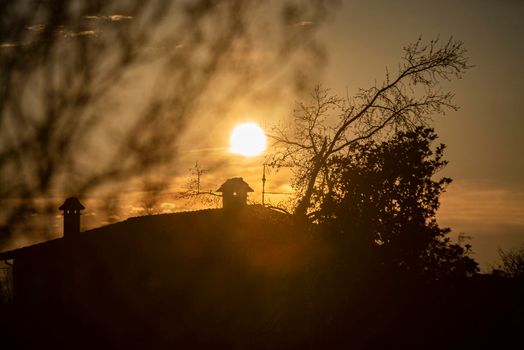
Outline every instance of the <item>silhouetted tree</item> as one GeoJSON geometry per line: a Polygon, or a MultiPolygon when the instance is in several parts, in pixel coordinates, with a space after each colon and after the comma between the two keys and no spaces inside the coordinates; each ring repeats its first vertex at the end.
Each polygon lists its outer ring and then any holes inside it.
{"type": "Polygon", "coordinates": [[[504,250],[499,248],[498,252],[501,260],[501,263],[498,268],[506,277],[524,280],[524,244],[519,247],[507,250],[504,250]]]}
{"type": "MultiPolygon", "coordinates": [[[[439,197],[451,180],[445,177],[438,180],[431,178],[447,163],[443,158],[444,144],[439,144],[433,152],[431,144],[437,137],[433,130],[428,128],[417,128],[412,131],[398,133],[391,140],[383,142],[370,141],[352,145],[346,156],[333,157],[328,164],[331,176],[327,179],[329,191],[327,194],[312,194],[321,200],[318,220],[345,255],[372,258],[380,265],[393,270],[401,269],[427,275],[437,279],[451,275],[465,276],[477,272],[477,264],[468,255],[471,247],[452,243],[448,235],[451,229],[439,227],[435,218],[439,203],[439,197]]],[[[322,191],[323,187],[318,186],[315,190],[322,191]]]]}
{"type": "MultiPolygon", "coordinates": [[[[189,123],[199,123],[204,115],[224,116],[236,101],[272,99],[285,91],[300,91],[307,86],[307,79],[322,60],[322,48],[312,35],[325,18],[330,2],[313,0],[266,2],[235,0],[208,1],[128,0],[91,1],[69,0],[36,1],[16,0],[0,2],[0,179],[0,240],[16,231],[17,224],[27,225],[33,221],[35,211],[41,213],[48,197],[87,196],[95,190],[120,185],[124,188],[133,177],[156,177],[162,183],[177,170],[175,161],[181,136],[189,123]]],[[[52,225],[24,229],[24,233],[39,231],[52,225]]],[[[46,203],[52,207],[57,203],[46,203]]]]}
{"type": "Polygon", "coordinates": [[[326,89],[318,87],[313,92],[311,101],[297,104],[294,114],[294,120],[291,127],[276,127],[271,136],[276,150],[272,157],[272,166],[291,166],[295,172],[294,185],[297,195],[297,204],[294,212],[303,216],[314,211],[313,192],[320,187],[327,191],[333,170],[329,167],[332,159],[345,154],[356,144],[363,141],[391,136],[395,131],[412,130],[418,126],[424,125],[436,114],[442,114],[448,109],[457,109],[452,100],[453,94],[442,90],[441,81],[460,77],[469,67],[462,42],[451,39],[443,43],[439,39],[433,40],[426,44],[420,39],[416,42],[404,48],[404,53],[396,75],[387,71],[383,82],[367,88],[360,89],[356,95],[350,98],[344,99],[332,94],[326,89]]]}
{"type": "MultiPolygon", "coordinates": [[[[205,190],[203,189],[201,180],[203,175],[208,172],[208,169],[203,169],[197,161],[195,164],[190,170],[190,175],[184,190],[175,194],[175,198],[179,200],[186,200],[190,205],[194,204],[198,201],[199,203],[209,207],[215,207],[219,205],[222,195],[213,191],[215,190],[209,189],[205,190]]],[[[217,189],[217,183],[212,187],[217,189]]]]}

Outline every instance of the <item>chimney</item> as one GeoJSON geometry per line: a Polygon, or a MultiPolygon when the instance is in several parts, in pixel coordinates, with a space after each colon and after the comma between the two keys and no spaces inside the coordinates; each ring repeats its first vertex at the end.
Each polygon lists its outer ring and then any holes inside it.
{"type": "Polygon", "coordinates": [[[79,202],[78,198],[74,197],[69,197],[65,201],[58,209],[63,211],[64,221],[63,231],[64,237],[70,235],[76,234],[80,232],[80,220],[81,210],[86,208],[79,202]]]}
{"type": "Polygon", "coordinates": [[[252,188],[244,181],[242,177],[238,177],[229,179],[216,190],[216,192],[222,192],[223,202],[223,208],[227,210],[233,210],[242,208],[247,205],[247,192],[254,192],[252,188]]]}

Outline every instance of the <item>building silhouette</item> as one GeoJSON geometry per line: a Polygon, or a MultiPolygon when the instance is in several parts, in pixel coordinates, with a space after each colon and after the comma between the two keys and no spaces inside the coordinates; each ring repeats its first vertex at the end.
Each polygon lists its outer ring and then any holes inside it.
{"type": "Polygon", "coordinates": [[[289,216],[257,205],[246,205],[247,192],[253,191],[240,177],[226,181],[219,189],[224,195],[224,208],[138,217],[80,233],[80,212],[84,207],[77,198],[68,198],[60,208],[64,213],[64,237],[22,248],[0,253],[0,259],[12,263],[15,316],[11,321],[13,338],[20,340],[20,347],[39,347],[51,344],[56,348],[92,348],[101,344],[103,348],[233,348],[251,341],[261,342],[269,324],[285,330],[286,317],[276,316],[287,303],[285,291],[303,268],[311,255],[304,236],[296,236],[288,229],[293,225],[289,216]],[[262,333],[254,336],[254,329],[262,333]],[[252,334],[243,338],[238,334],[252,334]]]}
{"type": "Polygon", "coordinates": [[[84,210],[85,208],[79,201],[77,197],[69,197],[65,201],[58,209],[63,211],[64,220],[63,223],[63,232],[64,236],[80,233],[80,220],[81,210],[84,210]]]}
{"type": "MultiPolygon", "coordinates": [[[[0,260],[11,264],[14,290],[12,308],[0,309],[0,336],[2,349],[48,348],[59,349],[320,349],[389,349],[512,348],[521,343],[523,284],[495,276],[483,275],[473,278],[432,282],[372,265],[372,260],[353,260],[353,266],[331,254],[333,246],[326,242],[333,237],[319,235],[311,225],[305,226],[291,216],[257,205],[246,205],[247,194],[251,189],[240,177],[227,180],[220,188],[224,196],[224,208],[137,217],[80,233],[80,212],[84,207],[77,198],[68,198],[60,208],[64,213],[64,236],[50,241],[0,253],[0,260]]],[[[354,249],[347,254],[359,254],[354,249]]]]}
{"type": "Polygon", "coordinates": [[[216,190],[216,192],[221,192],[223,199],[223,208],[227,210],[236,210],[245,207],[247,204],[247,194],[254,191],[243,179],[242,177],[238,177],[229,179],[216,190]]]}

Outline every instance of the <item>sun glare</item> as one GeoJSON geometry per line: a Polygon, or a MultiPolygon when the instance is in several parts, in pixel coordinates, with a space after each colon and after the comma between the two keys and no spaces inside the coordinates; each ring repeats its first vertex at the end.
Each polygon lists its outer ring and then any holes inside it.
{"type": "Polygon", "coordinates": [[[230,136],[230,152],[247,157],[251,157],[259,155],[266,149],[266,138],[263,129],[256,123],[251,122],[249,123],[243,123],[236,126],[233,130],[230,136]]]}

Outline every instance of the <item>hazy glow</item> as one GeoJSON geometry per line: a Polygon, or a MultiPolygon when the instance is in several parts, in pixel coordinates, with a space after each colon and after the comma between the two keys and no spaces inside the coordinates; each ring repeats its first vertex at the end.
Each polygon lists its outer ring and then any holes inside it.
{"type": "Polygon", "coordinates": [[[258,124],[250,122],[251,123],[243,123],[236,126],[233,130],[230,137],[230,152],[248,157],[256,156],[262,153],[266,148],[266,138],[263,129],[258,124]]]}

